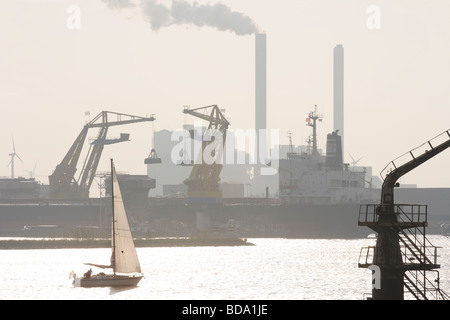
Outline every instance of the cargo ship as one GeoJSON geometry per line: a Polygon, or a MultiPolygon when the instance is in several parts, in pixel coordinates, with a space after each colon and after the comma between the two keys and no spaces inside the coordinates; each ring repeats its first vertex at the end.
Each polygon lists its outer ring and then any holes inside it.
{"type": "MultiPolygon", "coordinates": [[[[148,175],[119,174],[119,179],[132,230],[137,235],[169,237],[188,236],[200,232],[204,232],[245,238],[260,237],[305,238],[361,238],[371,235],[370,229],[358,227],[358,217],[361,204],[379,203],[381,189],[375,185],[370,167],[357,167],[343,162],[341,138],[338,131],[328,134],[325,155],[317,146],[316,127],[321,118],[315,110],[308,115],[307,124],[311,126],[313,133],[306,146],[294,148],[291,140],[278,162],[278,171],[276,175],[264,176],[255,174],[260,168],[255,164],[224,165],[220,177],[221,200],[216,202],[200,204],[190,201],[187,185],[183,183],[194,168],[181,161],[172,162],[171,153],[175,142],[170,140],[171,132],[163,131],[155,136],[155,145],[165,146],[157,155],[154,149],[144,161],[148,169],[148,175]]],[[[110,232],[109,202],[109,175],[96,172],[96,177],[101,180],[102,196],[97,198],[86,197],[85,189],[71,197],[58,196],[49,185],[40,184],[32,178],[0,178],[0,236],[88,236],[105,235],[110,232]]],[[[446,226],[450,224],[450,188],[396,188],[396,201],[407,203],[415,202],[429,205],[428,219],[429,223],[428,233],[447,233],[446,226]]],[[[81,184],[72,182],[79,191],[81,184]]],[[[84,141],[77,138],[76,146],[84,141]]],[[[95,146],[102,145],[96,139],[95,146]]],[[[60,188],[66,192],[68,188],[60,188]]]]}

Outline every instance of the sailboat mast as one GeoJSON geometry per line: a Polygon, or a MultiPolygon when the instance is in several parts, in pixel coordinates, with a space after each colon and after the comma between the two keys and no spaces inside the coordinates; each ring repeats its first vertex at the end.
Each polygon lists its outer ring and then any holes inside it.
{"type": "Polygon", "coordinates": [[[112,265],[114,276],[116,273],[116,264],[115,235],[115,224],[114,203],[114,170],[113,159],[111,159],[111,188],[112,208],[112,265]]]}

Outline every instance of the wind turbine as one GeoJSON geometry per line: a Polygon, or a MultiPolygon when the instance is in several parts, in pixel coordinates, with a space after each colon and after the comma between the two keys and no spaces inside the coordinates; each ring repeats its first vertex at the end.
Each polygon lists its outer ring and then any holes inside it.
{"type": "Polygon", "coordinates": [[[13,137],[12,136],[13,152],[8,155],[11,156],[11,160],[9,164],[7,165],[11,165],[11,178],[14,179],[14,163],[15,157],[16,157],[23,162],[23,161],[20,157],[16,152],[15,150],[15,146],[13,137]]]}
{"type": "Polygon", "coordinates": [[[30,179],[35,178],[35,173],[37,162],[36,160],[34,167],[32,171],[27,171],[29,175],[30,179]]]}
{"type": "Polygon", "coordinates": [[[349,154],[350,156],[353,161],[352,162],[353,167],[355,167],[358,162],[362,159],[362,157],[357,160],[356,161],[350,153],[349,154]]]}

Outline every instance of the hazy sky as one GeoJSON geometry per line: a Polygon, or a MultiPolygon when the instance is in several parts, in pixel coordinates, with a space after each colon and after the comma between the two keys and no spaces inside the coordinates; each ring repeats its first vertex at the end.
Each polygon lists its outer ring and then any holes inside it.
{"type": "MultiPolygon", "coordinates": [[[[376,175],[393,159],[440,133],[450,128],[450,2],[446,0],[425,1],[335,0],[229,0],[225,1],[97,0],[1,0],[0,5],[0,152],[0,176],[11,176],[10,157],[13,135],[17,153],[24,162],[16,159],[16,175],[27,176],[36,164],[36,179],[48,184],[47,177],[62,159],[86,122],[85,112],[90,111],[91,118],[103,110],[107,110],[141,116],[155,114],[157,121],[111,128],[108,136],[119,136],[120,132],[130,132],[131,142],[105,147],[99,170],[107,170],[109,157],[115,158],[117,170],[137,174],[146,174],[144,159],[151,152],[152,130],[176,129],[196,120],[182,113],[184,104],[196,107],[216,104],[225,109],[232,128],[253,128],[254,121],[254,34],[245,34],[256,27],[267,33],[267,89],[268,127],[280,130],[281,143],[287,143],[287,131],[291,131],[294,145],[304,144],[311,130],[305,126],[305,118],[316,103],[324,118],[319,128],[319,147],[325,148],[326,136],[333,128],[332,73],[333,47],[342,43],[345,54],[345,161],[362,158],[358,165],[372,166],[376,175]],[[379,11],[378,19],[370,9],[372,5],[379,11]]],[[[401,182],[425,186],[450,187],[450,149],[404,177],[401,182]]]]}

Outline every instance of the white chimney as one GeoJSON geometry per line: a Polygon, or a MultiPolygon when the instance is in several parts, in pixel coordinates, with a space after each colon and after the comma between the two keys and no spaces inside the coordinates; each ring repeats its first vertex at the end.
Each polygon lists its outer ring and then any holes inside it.
{"type": "MultiPolygon", "coordinates": [[[[255,34],[255,124],[256,138],[258,136],[259,130],[263,129],[267,129],[267,118],[266,114],[267,110],[266,97],[266,33],[255,34]]],[[[258,156],[258,137],[256,142],[256,146],[257,150],[255,155],[258,156]]]]}
{"type": "Polygon", "coordinates": [[[266,34],[255,34],[255,129],[266,129],[266,34]]]}
{"type": "Polygon", "coordinates": [[[334,121],[334,126],[333,131],[339,130],[338,134],[341,136],[342,146],[342,150],[344,153],[344,50],[342,44],[338,44],[334,49],[334,53],[333,58],[334,62],[333,67],[333,99],[334,121]]]}

